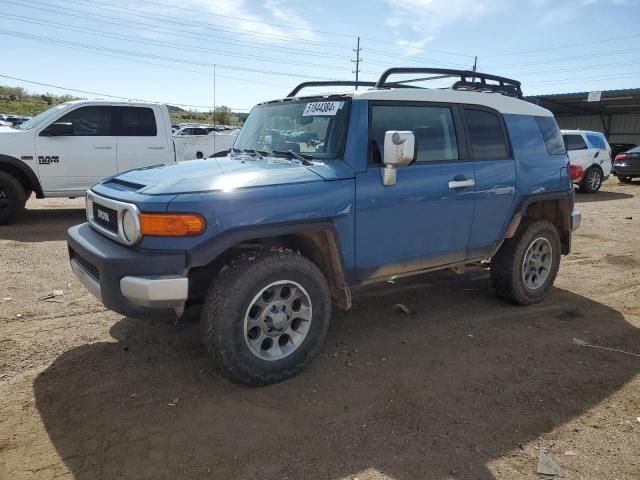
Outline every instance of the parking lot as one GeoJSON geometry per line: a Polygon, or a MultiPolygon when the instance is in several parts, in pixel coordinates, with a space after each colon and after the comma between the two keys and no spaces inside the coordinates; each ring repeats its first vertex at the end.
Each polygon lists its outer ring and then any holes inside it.
{"type": "Polygon", "coordinates": [[[175,325],[127,318],[105,310],[78,282],[69,269],[64,231],[84,218],[83,199],[30,201],[26,217],[17,225],[0,227],[0,479],[230,478],[308,479],[534,479],[539,449],[543,448],[575,479],[640,479],[640,357],[577,345],[574,340],[640,354],[640,182],[622,186],[611,178],[598,194],[576,196],[584,223],[574,236],[573,253],[563,258],[557,283],[546,301],[528,308],[511,306],[495,298],[485,271],[420,277],[355,292],[353,310],[334,313],[328,339],[319,358],[301,375],[278,385],[255,389],[239,387],[219,377],[202,349],[197,323],[175,325]],[[411,313],[392,308],[399,303],[407,306],[411,313]],[[40,300],[56,289],[64,294],[40,300]]]}

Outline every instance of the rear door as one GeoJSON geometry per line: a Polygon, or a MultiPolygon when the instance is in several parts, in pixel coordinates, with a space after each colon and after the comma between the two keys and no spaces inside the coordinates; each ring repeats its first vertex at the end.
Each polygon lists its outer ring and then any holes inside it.
{"type": "Polygon", "coordinates": [[[113,119],[111,106],[82,106],[53,121],[57,123],[72,123],[74,134],[62,136],[43,136],[43,131],[51,122],[41,128],[36,137],[36,156],[43,191],[50,194],[76,193],[84,191],[102,179],[117,173],[116,156],[116,139],[112,130],[113,119]]]}
{"type": "Polygon", "coordinates": [[[590,133],[586,135],[590,150],[593,154],[593,163],[600,165],[605,176],[610,176],[612,165],[611,152],[611,148],[603,135],[598,133],[590,133]]]}
{"type": "Polygon", "coordinates": [[[590,150],[582,135],[578,134],[563,134],[563,137],[569,159],[571,164],[581,166],[586,171],[593,162],[593,159],[595,152],[590,150]]]}
{"type": "Polygon", "coordinates": [[[452,105],[426,103],[380,102],[370,104],[369,163],[367,170],[356,174],[356,262],[360,281],[429,268],[433,266],[458,262],[465,259],[473,216],[475,195],[473,162],[469,159],[465,149],[463,129],[458,109],[452,105]],[[384,186],[381,179],[382,159],[385,132],[390,130],[409,130],[414,132],[416,140],[416,160],[412,165],[397,168],[397,185],[384,186]]]}
{"type": "Polygon", "coordinates": [[[509,214],[511,210],[515,192],[516,173],[514,160],[504,121],[500,113],[491,109],[475,106],[467,106],[462,109],[470,147],[470,154],[473,159],[476,194],[476,204],[469,246],[468,257],[475,258],[490,255],[497,242],[501,240],[507,223],[510,221],[509,214]]]}
{"type": "Polygon", "coordinates": [[[125,107],[114,107],[114,118],[117,134],[117,160],[118,172],[122,172],[136,168],[153,165],[171,163],[173,162],[173,152],[169,144],[169,140],[165,131],[163,122],[158,110],[148,107],[129,106],[125,107]]]}

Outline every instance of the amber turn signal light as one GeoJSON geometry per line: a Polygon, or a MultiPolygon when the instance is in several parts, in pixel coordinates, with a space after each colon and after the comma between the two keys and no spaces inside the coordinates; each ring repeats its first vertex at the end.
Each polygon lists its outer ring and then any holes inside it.
{"type": "Polygon", "coordinates": [[[204,232],[206,224],[204,218],[196,214],[169,214],[141,213],[140,220],[141,231],[143,235],[154,236],[195,236],[204,232]]]}

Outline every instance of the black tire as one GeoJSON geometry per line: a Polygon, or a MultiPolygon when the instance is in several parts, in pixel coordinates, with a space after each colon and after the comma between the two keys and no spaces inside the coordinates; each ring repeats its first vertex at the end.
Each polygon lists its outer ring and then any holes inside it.
{"type": "Polygon", "coordinates": [[[560,239],[557,229],[551,222],[544,220],[534,220],[524,218],[513,238],[506,239],[498,252],[491,261],[491,280],[498,296],[512,303],[520,305],[529,305],[539,302],[546,296],[554,282],[558,271],[561,255],[561,246],[560,239]],[[529,288],[526,284],[523,275],[525,256],[530,246],[540,238],[546,239],[551,246],[551,264],[546,278],[540,286],[534,289],[529,288]]]}
{"type": "Polygon", "coordinates": [[[0,171],[0,225],[8,224],[14,221],[23,213],[26,201],[26,197],[24,188],[20,182],[13,176],[5,172],[0,171]]]}
{"type": "Polygon", "coordinates": [[[631,183],[632,181],[632,177],[626,176],[619,176],[618,179],[620,183],[631,183]]]}
{"type": "Polygon", "coordinates": [[[590,194],[595,193],[599,190],[602,185],[603,180],[604,176],[602,170],[596,166],[592,166],[585,171],[583,179],[580,184],[580,190],[582,193],[586,193],[590,194]]]}
{"type": "Polygon", "coordinates": [[[234,382],[250,386],[260,386],[276,383],[296,375],[316,356],[327,333],[331,312],[331,303],[328,285],[323,275],[316,265],[301,255],[286,251],[264,251],[245,253],[222,270],[206,295],[201,316],[201,326],[203,342],[224,376],[234,382]],[[308,332],[298,347],[284,358],[268,361],[260,358],[251,351],[245,339],[245,317],[254,298],[266,287],[275,282],[284,280],[295,282],[302,286],[308,294],[312,305],[312,315],[308,332]]]}

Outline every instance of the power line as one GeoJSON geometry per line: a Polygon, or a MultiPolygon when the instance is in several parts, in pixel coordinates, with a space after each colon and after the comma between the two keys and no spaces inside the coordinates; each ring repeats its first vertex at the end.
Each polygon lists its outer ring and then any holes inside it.
{"type": "MultiPolygon", "coordinates": [[[[446,51],[434,49],[414,49],[423,52],[428,52],[441,54],[446,55],[466,57],[470,58],[474,58],[475,55],[463,54],[456,52],[446,51]]],[[[397,43],[386,41],[368,37],[362,37],[362,39],[377,43],[382,44],[392,45],[397,48],[402,48],[402,45],[398,45],[397,43]]],[[[372,51],[383,52],[379,50],[366,49],[369,51],[372,51]]]]}
{"type": "MultiPolygon", "coordinates": [[[[48,12],[69,17],[98,22],[126,28],[133,28],[137,31],[141,30],[166,35],[173,35],[196,40],[203,42],[203,35],[196,35],[191,31],[184,30],[170,27],[148,28],[156,26],[149,24],[130,20],[120,19],[120,21],[113,21],[113,17],[92,13],[94,12],[86,12],[89,16],[70,13],[66,11],[62,12],[55,10],[27,5],[18,4],[9,0],[5,1],[21,7],[33,8],[40,12],[48,12]],[[102,18],[98,20],[90,16],[96,16],[102,18]]],[[[348,59],[351,57],[344,55],[339,55],[287,47],[271,46],[265,46],[263,42],[255,42],[243,40],[233,40],[225,38],[221,39],[214,36],[216,43],[250,48],[256,46],[263,50],[267,50],[279,52],[284,50],[288,53],[296,53],[338,59],[348,59]]],[[[33,19],[33,17],[27,17],[16,15],[14,16],[19,17],[33,19]]],[[[79,10],[70,9],[74,11],[81,11],[79,10]]],[[[35,20],[46,21],[41,19],[35,20]]]]}
{"type": "MultiPolygon", "coordinates": [[[[208,67],[212,67],[213,63],[195,61],[177,58],[125,50],[114,49],[95,45],[69,41],[37,35],[0,29],[0,35],[10,36],[27,39],[63,47],[68,46],[82,48],[92,51],[99,52],[105,52],[151,59],[208,67]]],[[[294,73],[265,70],[227,65],[217,64],[217,66],[223,68],[250,72],[265,73],[273,75],[321,80],[331,80],[324,77],[320,77],[304,75],[294,73]]]]}
{"type": "MultiPolygon", "coordinates": [[[[199,47],[183,44],[172,43],[154,40],[148,40],[122,34],[118,34],[107,32],[100,30],[90,29],[63,24],[58,24],[62,27],[55,26],[56,22],[50,22],[36,19],[32,20],[25,20],[18,18],[18,21],[39,25],[50,26],[53,28],[63,28],[83,33],[88,33],[118,40],[128,41],[171,48],[177,49],[188,50],[196,52],[206,51],[214,53],[221,56],[226,56],[240,58],[249,58],[260,61],[268,61],[274,63],[279,63],[299,66],[303,66],[327,69],[342,70],[341,67],[332,66],[321,64],[306,63],[297,61],[288,61],[248,54],[238,54],[226,53],[214,50],[204,47],[199,47]]],[[[19,17],[19,16],[0,14],[0,16],[6,17],[19,17]]]]}
{"type": "MultiPolygon", "coordinates": [[[[339,44],[309,40],[302,40],[298,38],[264,33],[257,31],[240,30],[222,27],[218,25],[204,22],[199,22],[196,26],[205,26],[207,29],[221,32],[254,37],[264,37],[276,40],[317,45],[335,47],[346,49],[351,47],[344,44],[339,44]]],[[[139,18],[156,21],[163,21],[169,23],[194,28],[193,23],[181,22],[170,16],[157,14],[151,14],[151,17],[147,12],[139,11],[147,15],[137,14],[121,9],[93,7],[78,2],[74,0],[65,0],[69,3],[77,4],[91,8],[98,8],[102,11],[107,11],[122,15],[126,15],[139,18]]],[[[36,0],[29,0],[28,4],[7,0],[3,0],[7,3],[17,4],[24,7],[31,8],[37,8],[30,5],[35,4],[61,9],[60,6],[36,0]]],[[[92,15],[99,17],[112,18],[102,14],[89,11],[76,9],[68,7],[64,7],[61,12],[54,12],[64,15],[69,11],[92,15]]],[[[129,7],[128,10],[135,11],[129,7]]],[[[133,22],[131,20],[126,21],[133,22]]]]}
{"type": "MultiPolygon", "coordinates": [[[[244,17],[239,17],[215,13],[209,11],[187,7],[181,5],[178,10],[185,11],[191,11],[197,13],[204,13],[206,15],[247,22],[284,28],[291,28],[290,24],[287,25],[267,22],[260,20],[254,20],[244,17]]],[[[348,34],[336,32],[331,32],[296,26],[297,30],[309,31],[309,32],[353,38],[354,34],[348,34]]],[[[171,8],[175,8],[177,6],[160,2],[148,0],[138,0],[138,2],[171,8]]],[[[92,0],[91,3],[97,3],[105,5],[113,5],[113,4],[92,0]]]]}
{"type": "Polygon", "coordinates": [[[568,44],[551,47],[542,48],[526,50],[519,51],[499,54],[489,55],[485,56],[488,58],[501,57],[505,56],[518,55],[561,49],[604,43],[612,41],[623,40],[640,37],[640,34],[633,34],[635,35],[630,35],[590,41],[578,43],[568,44]]]}
{"type": "Polygon", "coordinates": [[[640,49],[636,48],[632,49],[626,49],[606,52],[594,53],[589,54],[557,58],[559,57],[544,60],[528,62],[504,64],[500,65],[495,65],[491,67],[492,69],[519,66],[527,66],[561,62],[576,61],[587,59],[591,59],[595,57],[610,56],[638,52],[640,49]]]}
{"type": "MultiPolygon", "coordinates": [[[[200,108],[206,108],[211,109],[211,106],[197,105],[185,104],[170,102],[162,102],[129,97],[118,96],[110,94],[101,93],[77,89],[39,82],[11,76],[0,74],[0,77],[17,81],[53,88],[59,89],[72,92],[98,96],[103,97],[130,101],[134,101],[159,104],[172,105],[183,107],[200,108]]],[[[251,109],[235,108],[228,107],[234,110],[239,110],[246,111],[251,109]]]]}
{"type": "Polygon", "coordinates": [[[640,77],[640,72],[628,72],[626,73],[622,73],[609,75],[601,77],[577,77],[560,79],[554,80],[536,81],[527,83],[530,85],[543,85],[560,83],[577,82],[599,81],[603,80],[622,79],[633,78],[640,77]]]}

